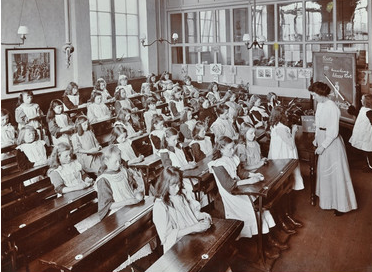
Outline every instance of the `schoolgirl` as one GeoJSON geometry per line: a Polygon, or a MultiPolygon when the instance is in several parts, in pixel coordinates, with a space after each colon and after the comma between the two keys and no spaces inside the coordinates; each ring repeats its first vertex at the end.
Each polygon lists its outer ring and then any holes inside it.
{"type": "Polygon", "coordinates": [[[62,101],[64,105],[64,108],[65,110],[78,108],[79,106],[83,106],[83,103],[80,95],[79,94],[78,85],[74,82],[70,82],[67,86],[64,93],[62,97],[62,101]]]}
{"type": "Polygon", "coordinates": [[[200,161],[206,157],[211,156],[213,152],[213,146],[210,137],[205,135],[206,133],[206,124],[201,122],[202,121],[197,121],[197,122],[193,131],[192,136],[193,134],[193,140],[188,144],[191,148],[192,154],[195,161],[196,162],[200,161]]]}
{"type": "Polygon", "coordinates": [[[127,93],[124,86],[118,86],[116,91],[115,92],[115,100],[116,98],[115,105],[115,111],[117,115],[119,111],[119,110],[123,108],[131,110],[136,111],[137,109],[132,101],[128,98],[127,93]]]}
{"type": "Polygon", "coordinates": [[[250,112],[253,119],[254,126],[257,128],[262,127],[266,128],[268,119],[269,119],[269,116],[265,109],[261,104],[261,98],[257,95],[252,95],[249,102],[250,106],[250,112]]]}
{"type": "Polygon", "coordinates": [[[215,136],[216,140],[223,136],[225,136],[229,137],[233,139],[237,139],[238,135],[233,125],[232,120],[229,119],[229,108],[226,104],[222,104],[217,106],[216,111],[218,117],[215,122],[211,125],[210,129],[215,136]]]}
{"type": "Polygon", "coordinates": [[[102,98],[102,102],[105,103],[112,102],[114,99],[110,94],[107,89],[107,85],[106,81],[102,78],[97,79],[97,80],[93,90],[91,94],[91,102],[94,103],[93,99],[92,101],[93,93],[96,92],[97,92],[101,94],[102,98]]]}
{"type": "Polygon", "coordinates": [[[9,111],[5,109],[1,109],[1,147],[10,146],[8,145],[13,145],[16,143],[17,133],[16,129],[15,128],[10,122],[10,115],[9,111]]]}
{"type": "Polygon", "coordinates": [[[87,107],[87,115],[89,122],[93,123],[96,122],[111,118],[111,113],[109,109],[106,105],[102,100],[102,92],[98,92],[94,91],[92,94],[91,98],[91,102],[87,107]]]}
{"type": "Polygon", "coordinates": [[[184,138],[184,141],[191,141],[193,138],[193,131],[197,122],[197,121],[192,115],[193,113],[191,108],[186,108],[181,112],[180,121],[180,131],[182,134],[184,138]]]}
{"type": "Polygon", "coordinates": [[[156,106],[157,101],[153,98],[151,97],[149,98],[148,98],[146,103],[147,107],[147,111],[143,112],[145,113],[143,114],[146,127],[147,133],[150,133],[151,131],[151,125],[153,117],[155,114],[160,115],[162,116],[164,120],[170,119],[166,116],[167,115],[162,114],[161,109],[157,109],[156,106]]]}
{"type": "Polygon", "coordinates": [[[162,115],[160,115],[154,114],[152,119],[151,130],[149,137],[153,149],[153,153],[159,155],[159,150],[163,148],[164,146],[165,136],[165,132],[166,128],[164,126],[164,119],[162,115]]]}
{"type": "Polygon", "coordinates": [[[177,89],[173,94],[170,99],[169,104],[169,109],[172,117],[174,118],[179,117],[181,113],[184,109],[185,108],[185,104],[182,91],[181,89],[177,89]]]}
{"type": "Polygon", "coordinates": [[[131,121],[133,121],[131,118],[132,115],[130,110],[123,108],[121,109],[120,109],[117,115],[117,120],[114,124],[114,126],[118,124],[122,124],[125,128],[127,132],[127,136],[130,138],[132,138],[140,135],[143,133],[142,130],[137,131],[134,129],[134,125],[132,125],[131,121]]]}

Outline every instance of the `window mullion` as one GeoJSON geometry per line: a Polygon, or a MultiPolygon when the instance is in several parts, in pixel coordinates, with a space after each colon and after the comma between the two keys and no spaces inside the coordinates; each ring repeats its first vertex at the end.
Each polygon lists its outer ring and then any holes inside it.
{"type": "Polygon", "coordinates": [[[112,39],[111,37],[112,45],[112,58],[114,62],[117,58],[116,47],[116,30],[115,13],[114,0],[111,0],[111,17],[112,39]]]}

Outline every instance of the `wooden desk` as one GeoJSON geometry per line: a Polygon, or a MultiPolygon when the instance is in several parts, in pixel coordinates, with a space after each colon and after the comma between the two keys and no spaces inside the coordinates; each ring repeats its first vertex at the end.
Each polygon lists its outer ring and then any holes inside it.
{"type": "Polygon", "coordinates": [[[202,233],[192,234],[185,236],[172,247],[151,266],[145,271],[152,272],[168,271],[171,272],[187,272],[214,271],[216,266],[216,262],[220,262],[226,260],[226,256],[232,253],[229,246],[233,243],[243,227],[244,223],[242,221],[226,219],[219,219],[213,218],[213,224],[210,229],[202,233]]]}
{"type": "Polygon", "coordinates": [[[208,164],[212,159],[212,156],[209,156],[196,163],[196,167],[195,168],[183,171],[183,177],[186,178],[193,178],[198,180],[198,183],[196,188],[194,188],[194,192],[197,200],[200,201],[200,192],[204,189],[206,189],[206,184],[207,186],[208,182],[213,176],[209,171],[208,164]]]}
{"type": "Polygon", "coordinates": [[[150,197],[135,205],[127,206],[122,208],[115,213],[107,217],[83,233],[75,237],[59,247],[47,253],[39,259],[42,264],[54,271],[85,271],[89,272],[98,271],[100,272],[111,271],[117,267],[128,258],[128,254],[132,254],[137,251],[157,235],[155,227],[152,223],[152,212],[154,197],[150,197]]]}
{"type": "Polygon", "coordinates": [[[152,155],[145,157],[143,161],[141,162],[130,164],[127,166],[137,168],[144,169],[146,170],[145,189],[145,195],[148,195],[149,189],[149,175],[150,169],[154,168],[159,165],[161,164],[161,160],[159,156],[155,154],[152,154],[152,155]]]}
{"type": "Polygon", "coordinates": [[[257,221],[259,238],[258,246],[259,260],[261,263],[263,271],[269,271],[272,269],[268,265],[265,260],[262,237],[262,223],[263,203],[263,199],[267,200],[265,207],[270,208],[276,200],[292,189],[293,183],[289,181],[289,177],[297,166],[299,161],[295,159],[283,159],[279,160],[269,160],[267,164],[257,169],[257,172],[263,174],[265,178],[263,181],[250,185],[245,185],[237,186],[232,192],[232,194],[254,196],[258,197],[258,206],[259,212],[257,221]]]}

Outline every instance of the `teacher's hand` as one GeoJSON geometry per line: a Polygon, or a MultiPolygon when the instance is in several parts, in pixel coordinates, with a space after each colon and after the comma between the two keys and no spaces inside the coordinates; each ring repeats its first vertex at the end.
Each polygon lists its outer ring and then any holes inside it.
{"type": "Polygon", "coordinates": [[[325,148],[321,146],[319,147],[315,150],[315,154],[320,155],[324,152],[325,148]]]}

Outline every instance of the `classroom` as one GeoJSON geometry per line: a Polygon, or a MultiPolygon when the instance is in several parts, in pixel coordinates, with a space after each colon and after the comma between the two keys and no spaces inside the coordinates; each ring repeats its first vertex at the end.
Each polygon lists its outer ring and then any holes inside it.
{"type": "Polygon", "coordinates": [[[193,271],[216,272],[372,272],[372,34],[372,4],[369,0],[54,0],[1,0],[1,272],[47,272],[58,271],[91,272],[193,271]]]}

